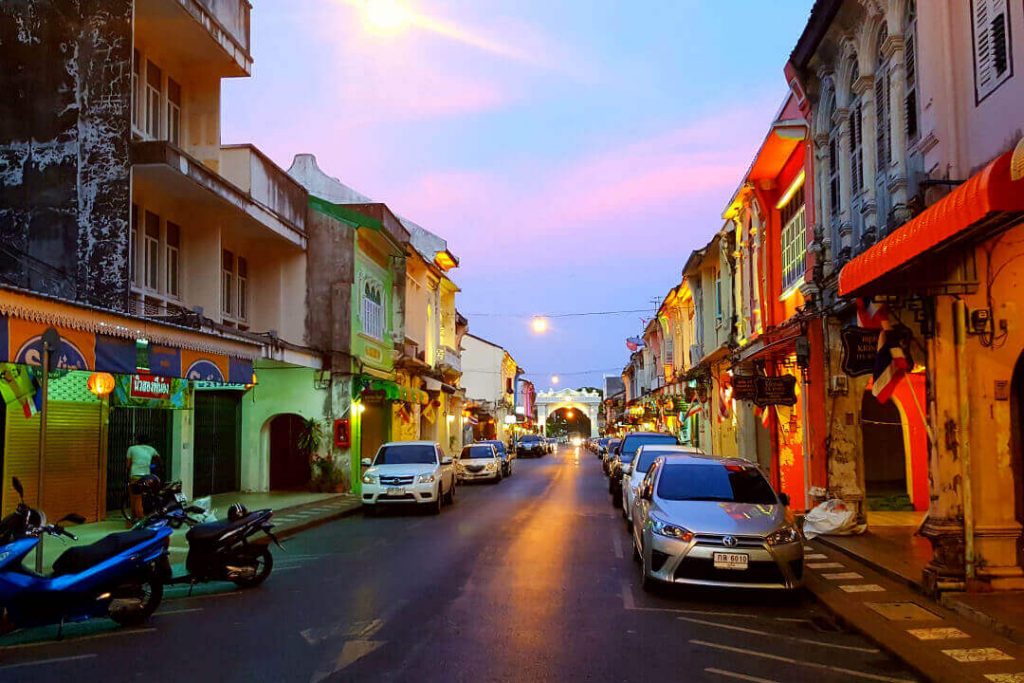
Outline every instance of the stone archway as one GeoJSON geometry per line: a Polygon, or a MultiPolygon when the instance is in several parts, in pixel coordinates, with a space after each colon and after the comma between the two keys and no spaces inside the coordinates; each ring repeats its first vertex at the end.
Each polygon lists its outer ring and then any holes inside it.
{"type": "Polygon", "coordinates": [[[544,430],[546,435],[548,417],[557,410],[570,408],[579,411],[587,416],[590,421],[590,437],[598,437],[598,416],[601,403],[601,396],[596,392],[584,390],[564,389],[559,391],[551,390],[536,394],[535,404],[537,408],[537,420],[544,430]]]}

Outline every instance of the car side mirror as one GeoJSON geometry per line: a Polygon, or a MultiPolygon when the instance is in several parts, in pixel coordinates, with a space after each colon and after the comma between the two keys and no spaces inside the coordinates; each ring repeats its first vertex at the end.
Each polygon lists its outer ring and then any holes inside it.
{"type": "Polygon", "coordinates": [[[444,457],[440,460],[441,465],[449,465],[453,464],[453,459],[450,457],[444,457]]]}
{"type": "Polygon", "coordinates": [[[361,461],[362,466],[368,467],[372,465],[372,463],[371,459],[367,458],[363,458],[361,461]]]}
{"type": "Polygon", "coordinates": [[[789,507],[791,502],[790,497],[787,493],[782,492],[777,495],[781,504],[786,507],[789,507]]]}

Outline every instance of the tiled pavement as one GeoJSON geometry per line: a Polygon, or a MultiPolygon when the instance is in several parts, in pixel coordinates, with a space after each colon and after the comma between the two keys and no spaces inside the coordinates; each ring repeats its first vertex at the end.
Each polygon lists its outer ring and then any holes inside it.
{"type": "Polygon", "coordinates": [[[884,575],[838,551],[817,542],[807,545],[806,579],[808,587],[828,609],[843,621],[898,657],[931,681],[946,682],[1024,683],[1024,648],[992,631],[929,600],[911,589],[907,584],[884,575]]]}

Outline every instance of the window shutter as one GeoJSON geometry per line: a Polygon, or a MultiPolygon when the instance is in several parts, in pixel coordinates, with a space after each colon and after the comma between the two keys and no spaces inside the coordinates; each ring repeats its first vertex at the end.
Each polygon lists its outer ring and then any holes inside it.
{"type": "Polygon", "coordinates": [[[878,164],[877,173],[884,173],[890,160],[889,140],[890,134],[889,89],[889,82],[888,73],[882,69],[877,76],[875,87],[877,123],[876,144],[876,151],[878,164]]]}
{"type": "Polygon", "coordinates": [[[1007,0],[972,0],[972,31],[973,35],[976,99],[978,103],[994,91],[1012,75],[1009,36],[1009,17],[1007,0]]]}

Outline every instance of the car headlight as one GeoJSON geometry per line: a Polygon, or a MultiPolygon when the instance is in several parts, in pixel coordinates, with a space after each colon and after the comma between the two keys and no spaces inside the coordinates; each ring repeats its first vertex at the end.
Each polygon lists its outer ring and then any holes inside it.
{"type": "Polygon", "coordinates": [[[435,480],[435,475],[432,473],[425,474],[421,474],[417,476],[417,483],[433,483],[435,480]]]}
{"type": "Polygon", "coordinates": [[[379,484],[379,479],[377,474],[367,472],[363,476],[361,481],[365,484],[379,484]]]}
{"type": "Polygon", "coordinates": [[[494,470],[496,466],[494,462],[492,461],[489,462],[485,464],[485,469],[488,470],[494,470]]]}
{"type": "Polygon", "coordinates": [[[688,542],[694,539],[694,534],[690,531],[680,526],[671,524],[652,515],[650,519],[652,531],[656,534],[666,537],[681,540],[688,542]]]}
{"type": "Polygon", "coordinates": [[[801,540],[801,535],[799,530],[794,526],[787,525],[775,531],[767,536],[766,541],[768,545],[773,546],[797,542],[801,540]]]}

